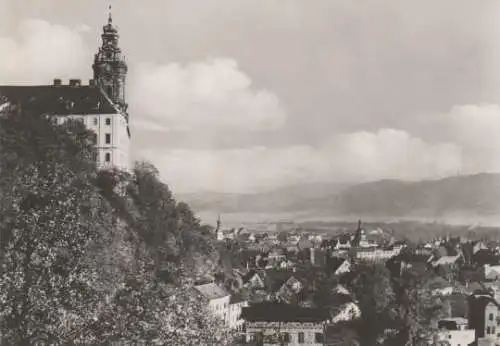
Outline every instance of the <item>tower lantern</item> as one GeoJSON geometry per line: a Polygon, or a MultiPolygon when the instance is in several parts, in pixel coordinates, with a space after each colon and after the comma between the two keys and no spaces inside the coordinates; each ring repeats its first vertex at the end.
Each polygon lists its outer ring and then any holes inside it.
{"type": "Polygon", "coordinates": [[[125,96],[126,76],[128,68],[118,43],[119,36],[118,31],[113,25],[112,14],[110,5],[108,20],[107,24],[103,26],[103,31],[101,35],[102,43],[94,57],[93,69],[94,75],[94,79],[97,85],[102,88],[109,98],[125,112],[127,108],[127,104],[125,100],[125,96]]]}

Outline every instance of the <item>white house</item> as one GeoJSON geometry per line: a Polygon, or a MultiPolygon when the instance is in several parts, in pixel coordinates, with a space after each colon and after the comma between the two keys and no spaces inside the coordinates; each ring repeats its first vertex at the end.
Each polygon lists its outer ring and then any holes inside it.
{"type": "Polygon", "coordinates": [[[241,317],[242,309],[249,306],[248,301],[237,295],[233,295],[230,299],[229,310],[229,318],[228,325],[230,329],[236,329],[240,330],[243,326],[244,321],[241,317]]]}
{"type": "Polygon", "coordinates": [[[211,311],[213,315],[224,321],[226,325],[230,325],[230,315],[229,311],[230,299],[230,294],[226,290],[219,286],[214,283],[207,283],[209,284],[198,285],[194,287],[207,301],[209,311],[211,311]]]}
{"type": "Polygon", "coordinates": [[[449,318],[438,321],[438,326],[440,330],[436,336],[436,344],[439,345],[443,343],[450,346],[464,346],[469,345],[475,341],[475,330],[468,328],[468,319],[457,317],[459,318],[449,318]]]}
{"type": "Polygon", "coordinates": [[[484,269],[485,279],[488,280],[496,280],[500,279],[500,265],[492,265],[486,264],[484,265],[484,269]]]}
{"type": "Polygon", "coordinates": [[[361,317],[361,311],[359,307],[355,302],[351,301],[352,302],[347,302],[344,304],[338,307],[333,314],[332,319],[331,318],[332,323],[336,323],[355,320],[356,319],[361,317]]]}
{"type": "Polygon", "coordinates": [[[339,259],[340,262],[336,268],[334,268],[334,275],[341,275],[350,272],[351,268],[351,264],[349,260],[347,259],[339,259]]]}

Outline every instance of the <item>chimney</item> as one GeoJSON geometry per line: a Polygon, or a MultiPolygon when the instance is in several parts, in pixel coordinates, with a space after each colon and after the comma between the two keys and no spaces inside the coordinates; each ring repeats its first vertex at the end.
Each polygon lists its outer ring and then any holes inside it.
{"type": "Polygon", "coordinates": [[[95,86],[95,80],[94,79],[90,79],[89,82],[89,86],[93,86],[91,87],[95,86]]]}
{"type": "Polygon", "coordinates": [[[70,79],[69,81],[69,85],[73,87],[76,87],[81,85],[81,80],[79,79],[70,79]]]}
{"type": "Polygon", "coordinates": [[[62,80],[60,79],[54,79],[53,81],[53,85],[56,86],[61,86],[62,82],[62,80]]]}

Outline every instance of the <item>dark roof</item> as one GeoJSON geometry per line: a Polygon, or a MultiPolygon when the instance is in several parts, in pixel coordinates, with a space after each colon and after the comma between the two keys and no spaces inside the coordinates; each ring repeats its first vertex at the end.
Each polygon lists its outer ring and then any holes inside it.
{"type": "Polygon", "coordinates": [[[335,293],[330,296],[328,301],[330,308],[330,312],[331,312],[335,315],[339,313],[346,304],[351,303],[355,303],[351,296],[345,294],[335,293]]]}
{"type": "Polygon", "coordinates": [[[268,270],[267,272],[266,270],[265,282],[266,286],[269,291],[274,292],[280,289],[284,283],[288,280],[293,276],[297,277],[293,271],[287,270],[268,270]]]}
{"type": "Polygon", "coordinates": [[[236,294],[231,295],[230,300],[230,304],[234,304],[239,303],[246,301],[245,297],[241,294],[236,293],[236,294]]]}
{"type": "Polygon", "coordinates": [[[409,263],[426,263],[430,257],[430,255],[426,254],[419,254],[404,252],[403,252],[393,258],[397,260],[403,261],[409,263]]]}
{"type": "Polygon", "coordinates": [[[468,317],[468,308],[469,308],[468,304],[467,295],[463,294],[454,293],[444,297],[442,299],[447,305],[448,303],[451,310],[451,317],[468,317]]]}
{"type": "Polygon", "coordinates": [[[354,345],[353,341],[357,340],[358,336],[352,325],[344,322],[340,322],[342,323],[337,323],[332,325],[328,325],[325,329],[325,344],[330,345],[344,345],[348,344],[350,345],[354,345]]]}
{"type": "Polygon", "coordinates": [[[347,243],[351,241],[351,235],[349,234],[342,234],[338,236],[336,240],[341,243],[347,243]]]}
{"type": "Polygon", "coordinates": [[[500,306],[496,300],[491,296],[487,294],[475,294],[469,297],[469,308],[472,309],[480,309],[482,312],[487,304],[492,303],[498,307],[500,307],[500,306]]]}
{"type": "Polygon", "coordinates": [[[326,309],[308,308],[285,304],[264,302],[266,303],[259,303],[242,309],[242,317],[245,321],[256,322],[321,322],[329,320],[329,311],[326,309]]]}
{"type": "Polygon", "coordinates": [[[254,270],[250,270],[247,274],[245,274],[242,278],[243,283],[246,283],[251,279],[257,274],[258,275],[262,278],[258,272],[254,270]]]}
{"type": "Polygon", "coordinates": [[[332,257],[327,259],[327,265],[330,270],[334,272],[347,260],[344,258],[336,257],[332,257]]]}
{"type": "Polygon", "coordinates": [[[111,101],[106,97],[100,88],[96,86],[82,85],[75,86],[65,85],[56,86],[52,85],[40,86],[0,86],[0,95],[4,96],[12,103],[25,107],[29,104],[41,113],[56,115],[85,114],[113,114],[117,112],[111,101]]]}

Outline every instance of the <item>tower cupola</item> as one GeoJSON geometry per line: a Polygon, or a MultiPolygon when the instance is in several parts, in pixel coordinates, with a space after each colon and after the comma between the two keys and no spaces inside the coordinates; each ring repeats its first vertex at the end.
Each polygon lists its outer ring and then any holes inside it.
{"type": "Polygon", "coordinates": [[[95,82],[97,86],[101,87],[110,99],[125,113],[127,109],[127,104],[125,98],[126,76],[128,69],[125,59],[118,44],[119,38],[118,30],[113,24],[112,14],[110,5],[108,20],[107,24],[103,26],[103,31],[101,35],[102,43],[94,57],[93,70],[95,82]]]}

